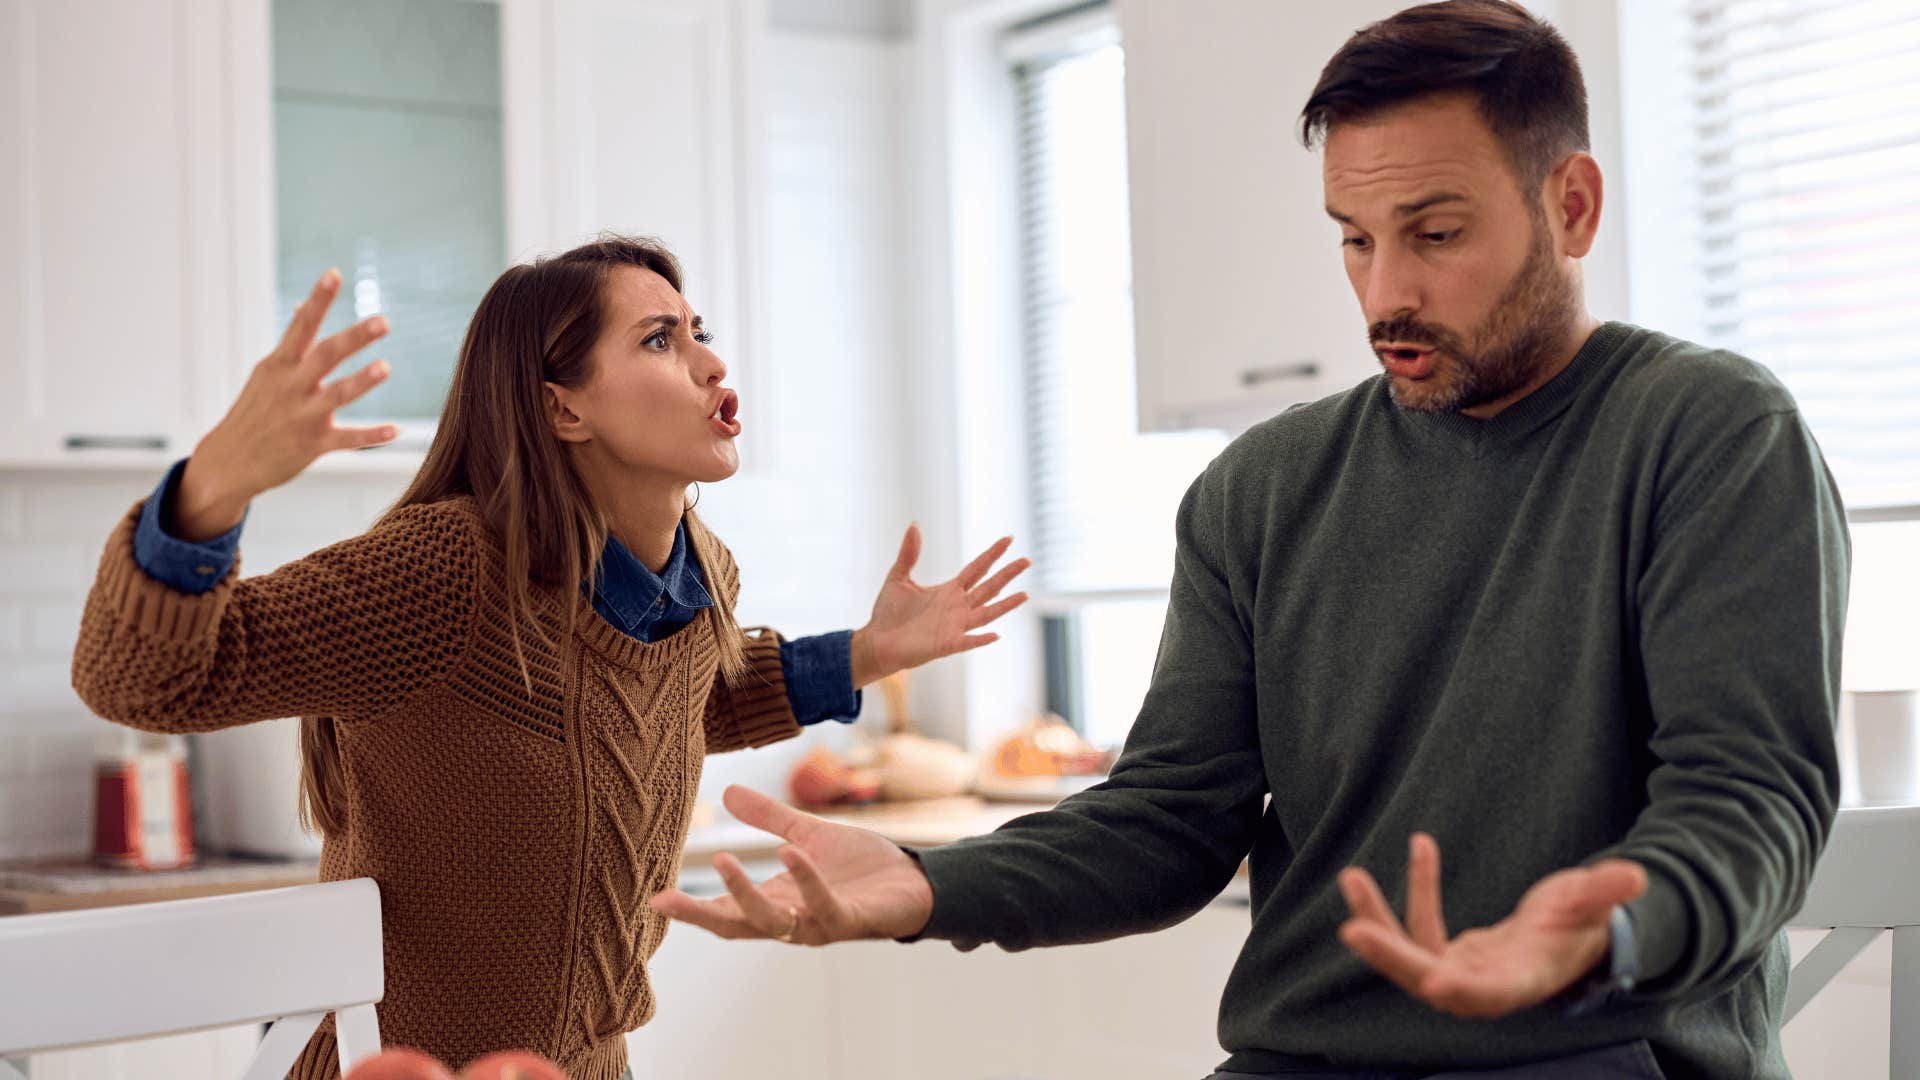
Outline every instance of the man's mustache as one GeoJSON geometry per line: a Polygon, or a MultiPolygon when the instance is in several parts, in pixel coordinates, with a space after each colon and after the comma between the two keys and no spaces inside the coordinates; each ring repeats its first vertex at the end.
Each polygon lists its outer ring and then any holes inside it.
{"type": "Polygon", "coordinates": [[[1408,316],[1402,316],[1394,319],[1372,323],[1369,329],[1369,341],[1376,347],[1389,342],[1404,345],[1416,345],[1434,349],[1442,347],[1450,337],[1446,332],[1408,316]]]}

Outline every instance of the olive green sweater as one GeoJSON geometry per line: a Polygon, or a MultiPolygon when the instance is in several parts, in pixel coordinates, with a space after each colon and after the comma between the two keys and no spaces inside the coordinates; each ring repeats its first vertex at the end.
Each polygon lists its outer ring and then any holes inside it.
{"type": "Polygon", "coordinates": [[[1251,854],[1252,928],[1223,996],[1218,1030],[1232,1069],[1258,1072],[1280,1052],[1360,1067],[1493,1067],[1645,1037],[1671,1076],[1787,1078],[1777,1036],[1787,959],[1781,929],[1799,904],[1836,809],[1837,775],[1833,736],[1849,547],[1838,493],[1788,392],[1757,364],[1636,327],[1605,324],[1556,379],[1491,420],[1399,410],[1381,378],[1266,421],[1234,442],[1192,486],[1178,513],[1176,571],[1153,683],[1110,782],[986,837],[920,853],[936,896],[927,936],[1012,949],[1098,940],[1170,926],[1204,906],[1251,854]],[[1407,836],[1430,831],[1442,846],[1445,917],[1455,931],[1504,919],[1530,884],[1559,869],[1614,855],[1648,868],[1651,891],[1633,906],[1642,988],[1633,998],[1581,1019],[1539,1008],[1493,1022],[1452,1018],[1405,995],[1340,945],[1339,870],[1366,866],[1402,910],[1407,836]]]}

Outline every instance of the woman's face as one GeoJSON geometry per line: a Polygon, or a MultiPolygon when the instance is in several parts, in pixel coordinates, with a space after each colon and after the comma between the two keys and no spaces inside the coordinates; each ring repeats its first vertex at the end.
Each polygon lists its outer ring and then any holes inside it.
{"type": "Polygon", "coordinates": [[[611,471],[630,480],[653,479],[676,485],[724,480],[737,470],[738,396],[722,385],[728,368],[708,346],[711,337],[683,298],[665,278],[650,270],[629,266],[613,267],[604,286],[602,331],[591,352],[591,374],[585,384],[572,390],[548,384],[564,408],[557,421],[558,433],[589,459],[591,468],[611,471]]]}

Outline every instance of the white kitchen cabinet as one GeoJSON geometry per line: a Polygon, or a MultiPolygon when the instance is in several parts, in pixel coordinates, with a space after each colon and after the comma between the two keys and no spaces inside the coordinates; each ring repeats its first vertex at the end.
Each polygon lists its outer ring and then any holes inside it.
{"type": "MultiPolygon", "coordinates": [[[[0,402],[0,467],[88,464],[157,466],[183,454],[220,415],[282,326],[280,271],[305,277],[308,267],[279,267],[280,214],[298,210],[276,206],[272,0],[0,0],[0,255],[0,375],[10,391],[0,402]]],[[[498,0],[505,262],[559,250],[606,228],[661,237],[683,258],[691,300],[722,337],[736,383],[748,383],[760,351],[762,180],[760,53],[766,30],[765,0],[498,0]]],[[[433,419],[423,390],[405,400],[415,455],[433,419]]],[[[338,184],[399,183],[421,170],[396,166],[391,172],[342,178],[338,184]]],[[[367,306],[369,291],[349,289],[337,307],[367,306]]],[[[351,457],[375,468],[374,458],[408,456],[392,450],[351,457]]],[[[450,372],[455,349],[428,350],[450,372]]],[[[303,86],[310,98],[335,90],[303,86]]]]}
{"type": "Polygon", "coordinates": [[[1325,63],[1352,32],[1405,6],[1404,0],[1354,0],[1338,4],[1275,3],[1270,0],[1116,0],[1124,50],[1140,423],[1143,430],[1247,426],[1290,405],[1343,390],[1377,371],[1360,311],[1342,267],[1337,226],[1324,214],[1320,159],[1297,140],[1297,117],[1325,63]]]}
{"type": "Polygon", "coordinates": [[[225,36],[238,25],[223,0],[0,0],[0,188],[0,384],[0,464],[158,463],[187,450],[227,387],[216,358],[235,350],[233,259],[236,220],[247,200],[234,198],[229,149],[235,120],[225,36]]]}
{"type": "MultiPolygon", "coordinates": [[[[515,260],[570,247],[606,229],[661,238],[677,254],[686,273],[687,297],[719,339],[718,350],[731,368],[730,380],[748,401],[755,400],[753,371],[763,353],[765,289],[761,280],[765,205],[765,94],[762,80],[767,20],[765,0],[502,0],[509,256],[515,260]]],[[[751,463],[758,427],[748,424],[743,459],[751,463]]]]}
{"type": "Polygon", "coordinates": [[[991,946],[964,955],[945,943],[860,942],[813,950],[771,944],[727,942],[688,926],[675,927],[650,969],[661,1004],[653,1022],[628,1037],[635,1076],[695,1076],[723,1080],[778,1076],[786,1080],[985,1080],[1028,1076],[1040,1080],[1145,1080],[1205,1073],[1224,1057],[1215,1036],[1216,1010],[1231,964],[1246,936],[1249,916],[1245,903],[1222,902],[1166,932],[1093,945],[1009,954],[991,946]]]}
{"type": "Polygon", "coordinates": [[[1180,925],[1159,933],[1089,945],[1006,953],[992,946],[962,954],[945,943],[868,943],[826,950],[834,965],[836,1013],[846,1080],[866,1080],[910,1076],[920,1080],[1147,1080],[1204,1075],[1225,1057],[1216,1036],[1217,1009],[1231,966],[1247,936],[1251,914],[1243,900],[1215,903],[1180,925]]]}
{"type": "Polygon", "coordinates": [[[635,1077],[780,1077],[784,1080],[841,1080],[833,1047],[832,998],[827,951],[800,949],[778,943],[725,941],[692,926],[675,925],[648,970],[658,1001],[655,1018],[628,1038],[630,1064],[635,1077]]]}
{"type": "MultiPolygon", "coordinates": [[[[1344,273],[1335,224],[1325,215],[1320,156],[1298,142],[1298,117],[1325,64],[1352,33],[1407,6],[1406,0],[1354,0],[1333,4],[1239,0],[1115,0],[1125,54],[1140,423],[1143,431],[1214,427],[1238,430],[1297,403],[1339,392],[1380,370],[1367,345],[1365,320],[1344,273]]],[[[1612,0],[1528,0],[1528,8],[1557,25],[1581,58],[1588,87],[1593,152],[1611,176],[1621,165],[1619,6],[1612,0]]],[[[1601,318],[1625,318],[1627,289],[1623,203],[1614,187],[1594,251],[1583,263],[1588,308],[1601,318]]]]}

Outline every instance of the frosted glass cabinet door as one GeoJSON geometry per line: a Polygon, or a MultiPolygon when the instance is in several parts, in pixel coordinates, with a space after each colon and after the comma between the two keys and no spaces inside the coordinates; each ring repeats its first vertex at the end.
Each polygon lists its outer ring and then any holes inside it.
{"type": "Polygon", "coordinates": [[[763,198],[759,61],[767,14],[761,0],[271,0],[278,313],[283,322],[320,272],[337,265],[348,279],[328,329],[377,312],[387,314],[393,331],[363,358],[391,360],[394,375],[345,415],[352,420],[399,420],[416,446],[437,419],[467,323],[486,288],[507,264],[566,249],[606,229],[660,237],[682,258],[690,299],[719,336],[735,382],[749,398],[763,293],[758,277],[763,198]]]}
{"type": "Polygon", "coordinates": [[[472,0],[272,0],[274,157],[277,216],[277,317],[283,324],[323,270],[338,266],[346,281],[323,331],[329,333],[375,313],[386,314],[392,331],[343,370],[382,357],[392,363],[391,379],[341,414],[353,422],[398,420],[415,440],[427,435],[440,412],[468,320],[506,260],[499,4],[472,0]]]}

